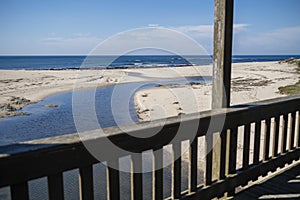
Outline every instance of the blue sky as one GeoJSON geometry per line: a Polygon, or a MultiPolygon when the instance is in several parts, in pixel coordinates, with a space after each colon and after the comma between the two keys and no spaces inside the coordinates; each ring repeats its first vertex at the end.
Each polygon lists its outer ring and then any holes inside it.
{"type": "MultiPolygon", "coordinates": [[[[115,34],[132,29],[151,26],[158,26],[173,29],[191,37],[200,44],[211,54],[212,48],[213,0],[188,0],[184,1],[166,0],[130,0],[126,1],[116,0],[31,0],[0,0],[0,7],[0,54],[88,54],[98,43],[115,34]]],[[[235,0],[234,41],[233,54],[300,54],[300,0],[235,0]]]]}

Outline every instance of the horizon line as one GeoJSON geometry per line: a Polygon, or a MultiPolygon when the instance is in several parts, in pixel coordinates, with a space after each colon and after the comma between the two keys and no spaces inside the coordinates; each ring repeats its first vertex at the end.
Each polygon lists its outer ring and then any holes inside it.
{"type": "MultiPolygon", "coordinates": [[[[183,55],[167,54],[139,54],[133,55],[135,54],[127,55],[110,54],[104,55],[97,55],[79,54],[0,54],[0,56],[214,56],[212,55],[206,55],[188,54],[183,55]]],[[[300,56],[300,52],[299,54],[232,54],[232,56],[300,56]]]]}

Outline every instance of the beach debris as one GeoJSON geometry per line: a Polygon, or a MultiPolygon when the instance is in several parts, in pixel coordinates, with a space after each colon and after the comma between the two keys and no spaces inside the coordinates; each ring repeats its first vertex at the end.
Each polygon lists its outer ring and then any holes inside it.
{"type": "Polygon", "coordinates": [[[8,112],[7,111],[6,116],[10,117],[17,116],[26,116],[31,115],[29,113],[25,112],[8,112]]]}
{"type": "Polygon", "coordinates": [[[186,87],[184,85],[176,84],[170,83],[172,84],[159,84],[154,87],[158,87],[171,88],[181,88],[186,87]]]}
{"type": "Polygon", "coordinates": [[[19,110],[20,110],[25,106],[31,103],[32,102],[28,99],[22,97],[18,97],[12,96],[8,98],[6,103],[0,104],[0,115],[3,116],[20,116],[29,115],[28,113],[24,112],[15,112],[19,110]]]}
{"type": "Polygon", "coordinates": [[[180,104],[178,103],[180,102],[177,101],[173,102],[173,104],[180,104]]]}
{"type": "Polygon", "coordinates": [[[287,59],[281,60],[278,62],[279,64],[284,63],[289,63],[293,61],[295,59],[293,58],[289,58],[287,59]]]}
{"type": "Polygon", "coordinates": [[[0,105],[0,109],[6,111],[11,111],[9,112],[13,111],[16,111],[18,109],[16,108],[10,104],[9,103],[5,103],[5,104],[0,105]]]}
{"type": "Polygon", "coordinates": [[[150,111],[147,107],[146,109],[140,110],[139,109],[139,113],[144,113],[150,111]]]}
{"type": "Polygon", "coordinates": [[[300,59],[290,58],[288,59],[282,60],[278,62],[279,64],[286,63],[295,65],[299,65],[297,66],[300,67],[300,59]]]}
{"type": "Polygon", "coordinates": [[[22,107],[26,106],[26,105],[30,104],[30,100],[29,100],[25,98],[12,96],[8,99],[8,103],[0,104],[0,111],[11,112],[22,109],[22,107]]]}
{"type": "Polygon", "coordinates": [[[117,80],[119,79],[111,77],[107,77],[106,82],[108,83],[115,82],[115,83],[119,81],[117,80]]]}
{"type": "Polygon", "coordinates": [[[59,106],[56,104],[46,104],[43,106],[50,108],[57,108],[59,106]]]}
{"type": "Polygon", "coordinates": [[[185,113],[184,112],[180,112],[179,111],[178,116],[185,115],[185,113]]]}
{"type": "Polygon", "coordinates": [[[146,93],[141,94],[142,97],[147,97],[149,95],[146,93]]]}
{"type": "Polygon", "coordinates": [[[13,97],[10,97],[9,101],[10,101],[17,105],[26,104],[30,102],[31,101],[25,98],[12,96],[13,97]]]}
{"type": "Polygon", "coordinates": [[[186,84],[190,85],[205,85],[203,83],[197,82],[190,82],[186,84]]]}
{"type": "Polygon", "coordinates": [[[87,81],[90,82],[91,82],[99,80],[103,78],[103,76],[100,76],[96,78],[92,78],[87,81]]]}
{"type": "Polygon", "coordinates": [[[248,91],[256,87],[268,86],[269,84],[273,83],[273,81],[266,78],[267,77],[261,77],[263,78],[258,79],[260,78],[236,78],[232,80],[232,87],[233,91],[248,91]]]}

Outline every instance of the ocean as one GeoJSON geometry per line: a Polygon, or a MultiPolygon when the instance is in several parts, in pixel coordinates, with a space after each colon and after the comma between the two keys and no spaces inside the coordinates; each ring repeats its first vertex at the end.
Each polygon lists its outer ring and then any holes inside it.
{"type": "MultiPolygon", "coordinates": [[[[65,69],[94,68],[133,68],[144,67],[142,68],[151,67],[171,67],[191,65],[206,65],[212,63],[212,56],[187,56],[165,55],[149,56],[141,55],[119,56],[92,56],[88,58],[87,62],[84,62],[87,56],[0,56],[0,69],[13,70],[34,70],[39,70],[46,69],[44,70],[65,69]]],[[[300,58],[300,55],[234,55],[232,61],[233,63],[250,62],[259,62],[278,61],[287,59],[292,58],[300,58]]]]}

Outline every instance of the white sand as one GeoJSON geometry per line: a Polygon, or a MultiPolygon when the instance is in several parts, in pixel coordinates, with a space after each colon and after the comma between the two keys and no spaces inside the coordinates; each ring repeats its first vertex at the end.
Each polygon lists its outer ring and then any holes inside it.
{"type": "MultiPolygon", "coordinates": [[[[296,71],[294,65],[284,63],[280,64],[276,62],[261,62],[257,63],[233,63],[232,74],[231,105],[247,103],[251,102],[279,97],[284,95],[280,94],[278,88],[284,86],[296,83],[299,79],[299,75],[296,71]]],[[[146,121],[163,118],[207,110],[211,110],[211,100],[212,88],[211,84],[199,85],[191,84],[185,85],[177,85],[157,87],[138,91],[135,96],[135,104],[137,108],[138,114],[141,121],[146,121]]],[[[204,76],[212,76],[212,67],[199,67],[198,73],[204,76]]],[[[186,68],[187,71],[191,72],[190,68],[186,68]]]]}

